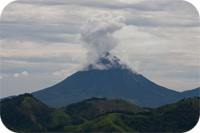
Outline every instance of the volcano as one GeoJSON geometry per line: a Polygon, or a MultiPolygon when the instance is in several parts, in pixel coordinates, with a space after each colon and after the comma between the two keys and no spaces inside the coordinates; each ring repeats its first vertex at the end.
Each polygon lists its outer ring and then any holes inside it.
{"type": "Polygon", "coordinates": [[[137,73],[133,71],[125,65],[121,63],[117,57],[112,57],[108,52],[105,56],[100,58],[96,64],[90,64],[85,70],[79,71],[71,75],[61,82],[51,87],[32,93],[32,95],[41,101],[50,106],[55,107],[59,107],[63,106],[83,100],[88,98],[95,97],[112,99],[116,98],[124,99],[142,107],[157,107],[161,105],[172,103],[182,98],[181,92],[174,91],[158,85],[149,80],[142,75],[137,73]]]}

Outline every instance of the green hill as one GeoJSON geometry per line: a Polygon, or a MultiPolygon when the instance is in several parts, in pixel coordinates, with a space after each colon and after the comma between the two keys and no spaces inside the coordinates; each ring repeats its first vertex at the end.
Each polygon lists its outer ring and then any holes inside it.
{"type": "Polygon", "coordinates": [[[36,131],[38,132],[51,131],[55,131],[60,130],[60,127],[68,125],[73,125],[80,124],[84,122],[83,120],[76,116],[72,117],[64,112],[63,108],[51,108],[41,102],[33,97],[32,95],[28,94],[24,94],[18,96],[11,99],[2,100],[1,103],[1,117],[2,121],[7,128],[13,131],[18,132],[24,131],[25,132],[32,132],[36,131]]]}
{"type": "Polygon", "coordinates": [[[64,127],[64,131],[67,132],[129,132],[136,131],[129,127],[122,121],[121,116],[125,115],[121,113],[110,113],[112,114],[107,114],[99,117],[93,120],[87,122],[83,124],[76,126],[68,126],[64,127]]]}
{"type": "Polygon", "coordinates": [[[185,132],[193,128],[196,124],[199,118],[199,98],[190,98],[188,99],[179,101],[179,102],[172,104],[167,105],[154,109],[151,110],[153,111],[139,113],[132,115],[125,113],[115,113],[104,115],[92,120],[80,125],[76,126],[65,126],[64,131],[81,132],[185,132]]]}
{"type": "Polygon", "coordinates": [[[1,101],[1,117],[2,121],[7,127],[13,131],[43,131],[45,127],[41,125],[46,125],[51,118],[50,117],[51,112],[55,111],[53,110],[55,109],[51,108],[37,100],[32,95],[28,94],[23,94],[25,95],[20,95],[11,99],[8,99],[1,101]]]}
{"type": "Polygon", "coordinates": [[[75,115],[87,120],[90,120],[100,115],[101,115],[112,112],[130,112],[134,113],[143,112],[146,110],[144,109],[139,107],[127,101],[120,99],[114,99],[108,100],[104,98],[92,98],[90,99],[84,100],[84,101],[72,104],[66,107],[65,111],[66,113],[71,115],[75,115]]]}
{"type": "Polygon", "coordinates": [[[1,116],[2,120],[6,127],[13,131],[20,132],[18,131],[23,131],[27,132],[32,131],[58,131],[62,130],[64,126],[71,125],[76,125],[81,124],[98,116],[106,113],[123,111],[135,113],[140,112],[145,110],[141,108],[126,101],[119,99],[107,100],[103,98],[93,98],[82,101],[65,107],[59,108],[52,108],[44,104],[29,94],[24,94],[10,99],[6,99],[1,101],[1,116]]]}
{"type": "Polygon", "coordinates": [[[57,108],[53,108],[49,107],[33,97],[32,95],[28,94],[24,94],[10,99],[6,99],[1,101],[1,118],[6,127],[11,130],[17,132],[185,132],[193,128],[197,122],[199,117],[199,97],[193,98],[184,99],[176,103],[172,104],[165,105],[158,108],[152,109],[147,109],[141,108],[128,102],[124,100],[118,99],[114,99],[108,100],[104,98],[93,98],[69,105],[65,107],[57,108]]]}

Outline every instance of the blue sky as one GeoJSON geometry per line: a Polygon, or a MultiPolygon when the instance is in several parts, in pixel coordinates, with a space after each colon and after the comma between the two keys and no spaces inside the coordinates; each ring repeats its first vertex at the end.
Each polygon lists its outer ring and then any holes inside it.
{"type": "Polygon", "coordinates": [[[156,83],[167,88],[179,91],[193,89],[200,86],[200,68],[199,23],[199,16],[195,8],[187,2],[178,0],[146,1],[144,0],[110,0],[109,3],[105,0],[19,0],[8,5],[1,14],[1,50],[0,54],[1,58],[1,71],[0,75],[1,85],[1,97],[35,91],[46,88],[59,82],[82,68],[85,63],[86,57],[88,51],[83,47],[83,43],[80,39],[80,29],[87,21],[95,15],[103,11],[109,12],[114,16],[123,16],[126,24],[122,29],[115,32],[114,35],[120,42],[111,52],[136,71],[156,83]]]}

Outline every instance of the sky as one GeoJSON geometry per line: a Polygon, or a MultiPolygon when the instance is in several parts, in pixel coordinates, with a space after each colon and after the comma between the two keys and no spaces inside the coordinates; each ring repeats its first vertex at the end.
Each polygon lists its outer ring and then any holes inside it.
{"type": "Polygon", "coordinates": [[[88,48],[84,47],[84,42],[81,38],[81,28],[92,18],[96,15],[103,12],[108,12],[113,18],[122,17],[124,25],[113,32],[112,36],[118,40],[118,45],[112,48],[110,52],[131,68],[157,84],[176,91],[182,91],[194,89],[200,86],[200,49],[199,26],[199,15],[195,7],[186,1],[174,0],[161,0],[157,1],[143,0],[109,0],[77,0],[19,0],[9,4],[3,11],[1,15],[1,34],[0,55],[1,59],[0,64],[1,97],[21,94],[26,92],[29,93],[49,87],[61,81],[72,74],[80,70],[85,64],[88,57],[88,48]]]}

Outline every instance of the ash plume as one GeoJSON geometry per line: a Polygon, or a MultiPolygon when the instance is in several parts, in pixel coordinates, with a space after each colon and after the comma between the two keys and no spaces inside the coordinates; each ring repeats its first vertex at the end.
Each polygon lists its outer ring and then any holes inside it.
{"type": "Polygon", "coordinates": [[[80,30],[81,34],[80,39],[84,42],[84,46],[88,51],[88,55],[87,53],[88,58],[88,62],[89,64],[93,64],[93,68],[95,66],[100,69],[104,69],[105,66],[103,66],[100,64],[98,64],[99,59],[103,58],[107,58],[109,61],[112,56],[112,55],[107,56],[109,52],[113,49],[119,44],[119,40],[111,35],[118,30],[122,29],[125,25],[124,21],[124,17],[120,16],[114,17],[111,13],[107,12],[102,12],[98,14],[97,14],[93,17],[89,19],[88,20],[83,27],[82,26],[80,30]]]}

